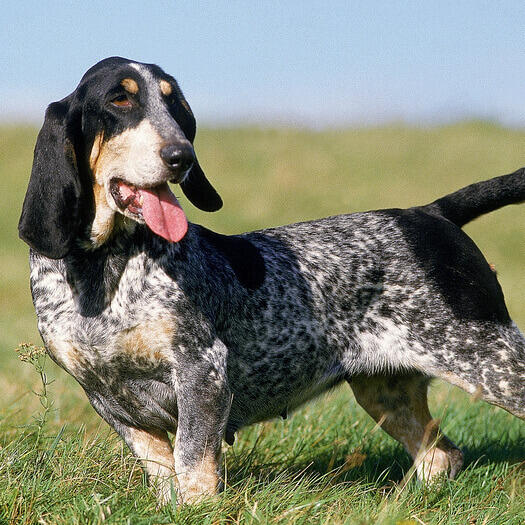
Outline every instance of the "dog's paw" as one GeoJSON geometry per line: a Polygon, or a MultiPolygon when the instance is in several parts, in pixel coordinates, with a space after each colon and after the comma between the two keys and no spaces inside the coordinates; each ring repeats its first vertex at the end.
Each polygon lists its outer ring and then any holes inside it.
{"type": "Polygon", "coordinates": [[[433,483],[441,479],[449,478],[453,479],[463,464],[463,454],[459,449],[455,448],[448,450],[443,450],[437,447],[433,447],[418,458],[415,463],[418,480],[426,484],[433,483]]]}

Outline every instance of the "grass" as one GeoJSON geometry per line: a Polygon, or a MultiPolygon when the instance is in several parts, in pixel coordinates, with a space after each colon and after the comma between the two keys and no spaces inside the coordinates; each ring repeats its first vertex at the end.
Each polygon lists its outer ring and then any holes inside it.
{"type": "MultiPolygon", "coordinates": [[[[303,408],[286,421],[277,420],[249,427],[238,433],[236,445],[225,450],[226,491],[216,499],[191,507],[157,509],[139,467],[123,444],[92,410],[78,385],[49,361],[20,362],[14,350],[21,341],[40,344],[28,286],[27,249],[17,238],[16,225],[30,169],[36,130],[28,127],[6,126],[0,128],[0,188],[5,202],[0,213],[0,399],[0,523],[200,523],[470,524],[517,524],[525,522],[525,423],[494,407],[473,400],[456,389],[436,383],[430,396],[432,412],[443,420],[444,431],[465,450],[466,466],[456,479],[428,489],[412,481],[401,483],[411,464],[402,447],[378,429],[356,404],[348,388],[337,389],[303,408]]],[[[224,198],[225,208],[217,214],[198,213],[182,198],[190,219],[222,232],[231,233],[351,211],[385,207],[402,207],[426,202],[469,183],[512,171],[523,164],[525,133],[482,122],[468,122],[445,127],[421,129],[398,126],[316,132],[291,129],[201,129],[196,146],[201,164],[224,198]]],[[[525,327],[525,270],[525,207],[511,207],[492,213],[466,228],[496,268],[512,315],[518,324],[525,327]]]]}

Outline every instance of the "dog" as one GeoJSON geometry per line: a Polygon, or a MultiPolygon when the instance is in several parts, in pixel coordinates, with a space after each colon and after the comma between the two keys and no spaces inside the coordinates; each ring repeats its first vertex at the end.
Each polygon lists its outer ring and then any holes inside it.
{"type": "Polygon", "coordinates": [[[217,211],[223,203],[199,165],[193,146],[196,129],[194,116],[175,79],[156,66],[113,56],[87,70],[75,91],[49,106],[35,146],[34,161],[19,224],[20,237],[30,246],[31,289],[41,335],[51,358],[79,382],[97,413],[115,429],[142,463],[161,503],[175,493],[179,502],[190,503],[221,489],[221,440],[233,444],[235,433],[244,426],[287,413],[313,397],[346,380],[360,405],[392,436],[403,444],[414,461],[418,477],[427,482],[443,475],[454,476],[462,464],[462,453],[439,429],[427,407],[427,388],[432,378],[441,378],[524,419],[525,415],[525,339],[510,318],[497,278],[472,240],[460,229],[464,224],[499,207],[525,200],[525,169],[467,187],[424,206],[344,215],[226,237],[188,221],[167,182],[178,184],[191,203],[202,210],[217,211]]]}

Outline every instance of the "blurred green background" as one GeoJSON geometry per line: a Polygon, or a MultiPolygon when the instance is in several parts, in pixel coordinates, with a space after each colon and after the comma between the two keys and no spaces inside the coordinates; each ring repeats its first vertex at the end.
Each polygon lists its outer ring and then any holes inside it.
{"type": "MultiPolygon", "coordinates": [[[[387,207],[406,207],[427,202],[470,183],[513,171],[525,164],[525,132],[503,128],[486,122],[466,122],[444,127],[420,128],[400,125],[321,131],[282,128],[262,129],[253,127],[199,130],[195,146],[201,165],[224,199],[224,208],[215,214],[200,213],[181,197],[181,202],[191,220],[224,233],[234,233],[343,213],[387,207]]],[[[0,179],[2,200],[0,219],[0,380],[3,394],[0,398],[0,413],[14,422],[28,420],[39,400],[31,394],[38,377],[30,366],[18,360],[14,349],[21,341],[41,344],[31,301],[28,278],[28,247],[17,237],[17,223],[30,171],[37,128],[14,126],[0,126],[0,179]]],[[[519,325],[525,326],[525,302],[523,298],[525,249],[525,207],[511,206],[477,220],[466,228],[484,252],[488,261],[496,266],[511,314],[519,325]]],[[[100,420],[89,407],[81,390],[67,375],[49,363],[49,375],[54,378],[55,417],[75,424],[98,425],[100,420]]]]}

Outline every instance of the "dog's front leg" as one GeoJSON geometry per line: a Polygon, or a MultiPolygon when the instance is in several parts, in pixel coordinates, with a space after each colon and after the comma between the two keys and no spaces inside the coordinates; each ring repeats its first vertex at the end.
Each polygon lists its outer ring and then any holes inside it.
{"type": "Polygon", "coordinates": [[[222,342],[216,340],[211,347],[201,350],[198,356],[186,354],[183,366],[178,367],[177,384],[178,425],[174,447],[175,470],[178,480],[180,500],[184,503],[191,503],[203,497],[216,494],[219,488],[221,479],[221,446],[230,408],[230,395],[226,375],[226,349],[222,342]]]}
{"type": "MultiPolygon", "coordinates": [[[[160,505],[167,503],[171,498],[173,483],[177,491],[177,482],[175,475],[172,443],[166,430],[158,428],[141,428],[124,423],[120,418],[115,417],[114,413],[109,408],[110,404],[106,398],[96,392],[85,390],[93,407],[97,412],[122,438],[136,457],[140,460],[147,475],[148,481],[154,492],[160,505]]],[[[169,430],[175,431],[175,427],[169,430]]]]}
{"type": "Polygon", "coordinates": [[[136,457],[140,459],[148,476],[148,481],[155,493],[160,506],[166,503],[171,499],[171,484],[177,482],[174,478],[173,451],[170,440],[166,431],[141,430],[136,428],[128,427],[124,427],[119,429],[122,436],[136,457]]]}

